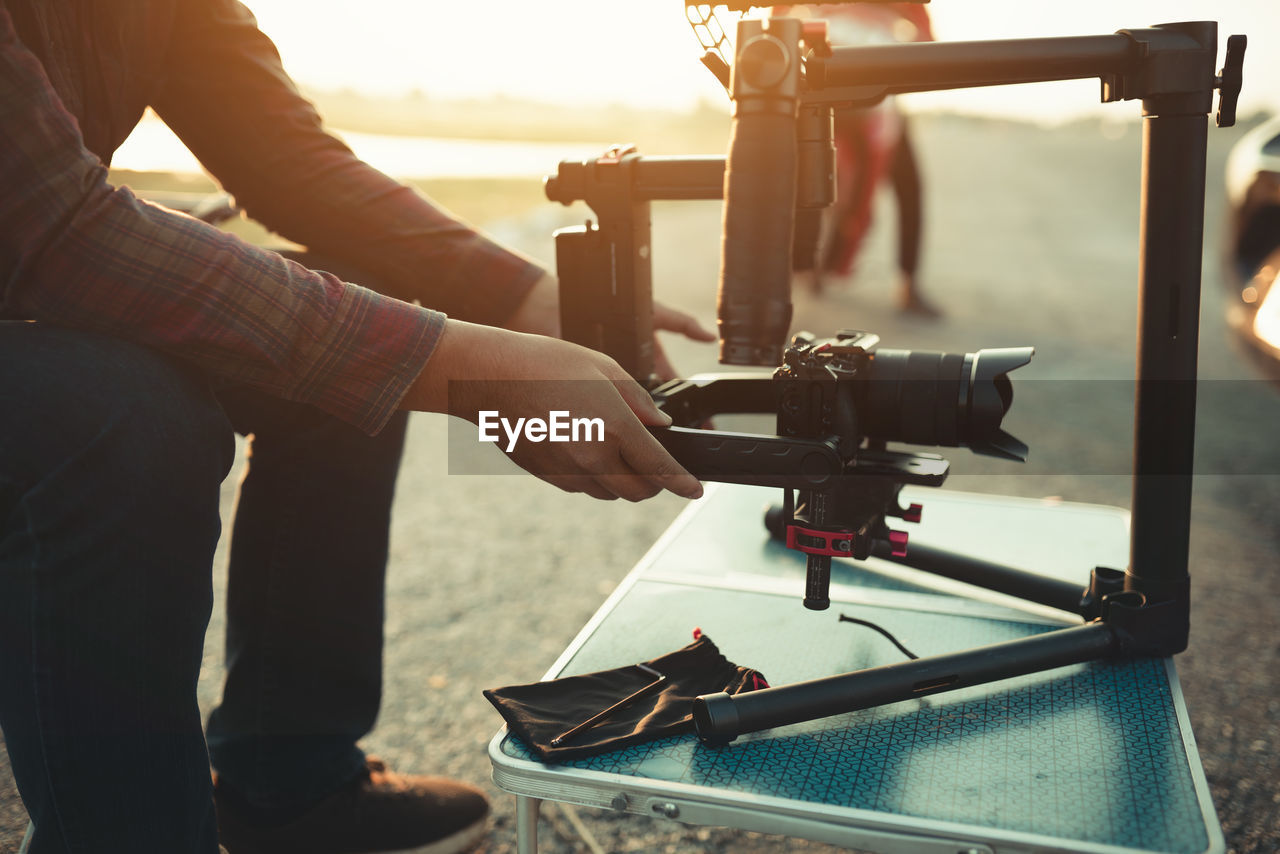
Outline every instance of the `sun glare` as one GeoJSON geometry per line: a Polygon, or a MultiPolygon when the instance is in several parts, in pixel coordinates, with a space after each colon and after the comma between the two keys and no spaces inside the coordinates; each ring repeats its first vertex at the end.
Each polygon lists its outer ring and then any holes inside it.
{"type": "MultiPolygon", "coordinates": [[[[617,102],[646,107],[687,108],[702,100],[723,103],[724,93],[699,62],[700,51],[677,0],[650,0],[636,5],[577,0],[532,3],[527,0],[493,0],[480,6],[463,3],[424,3],[415,0],[247,0],[265,29],[276,41],[291,73],[312,87],[389,94],[417,91],[444,98],[503,96],[588,107],[617,102]]],[[[1105,33],[1172,20],[1218,19],[1225,33],[1246,31],[1251,38],[1242,107],[1247,110],[1280,103],[1280,3],[1270,0],[1077,0],[1069,4],[1047,4],[1030,0],[934,0],[928,6],[940,39],[959,40],[1105,33]]],[[[1096,82],[909,96],[923,107],[966,110],[1046,120],[1099,110],[1096,82]]],[[[737,15],[720,13],[730,28],[737,15]]]]}
{"type": "Polygon", "coordinates": [[[248,0],[262,27],[276,42],[290,72],[312,87],[331,89],[349,88],[372,93],[401,94],[416,90],[430,96],[453,98],[502,96],[566,104],[601,105],[616,101],[643,106],[686,107],[706,96],[724,98],[716,83],[700,64],[697,44],[689,30],[681,8],[673,2],[644,2],[624,11],[620,5],[579,0],[531,3],[526,0],[496,0],[479,6],[397,0],[248,0]]]}
{"type": "MultiPolygon", "coordinates": [[[[411,96],[430,103],[503,98],[570,108],[579,116],[593,116],[610,105],[687,111],[702,103],[726,110],[729,102],[721,86],[699,62],[701,50],[678,0],[652,0],[628,5],[587,0],[493,0],[480,6],[464,3],[424,3],[417,0],[246,0],[265,32],[276,42],[288,71],[310,92],[343,92],[387,98],[411,96]]],[[[1104,33],[1171,20],[1218,19],[1222,36],[1242,31],[1250,36],[1240,113],[1280,108],[1280,3],[1273,0],[1086,0],[1050,5],[1032,0],[934,0],[928,6],[937,36],[944,41],[1104,33]]],[[[1097,80],[904,95],[905,109],[977,113],[1053,124],[1091,114],[1128,120],[1137,110],[1099,103],[1097,80]]],[[[193,157],[166,131],[153,122],[144,124],[117,154],[116,164],[126,168],[166,168],[183,173],[197,169],[193,157]]],[[[720,19],[732,34],[737,15],[721,10],[720,19]]],[[[406,171],[387,160],[384,166],[401,175],[406,171]]]]}

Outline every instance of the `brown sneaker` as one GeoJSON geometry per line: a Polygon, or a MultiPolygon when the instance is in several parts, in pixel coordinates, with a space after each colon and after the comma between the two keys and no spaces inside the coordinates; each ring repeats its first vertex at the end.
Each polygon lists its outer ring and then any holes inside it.
{"type": "Polygon", "coordinates": [[[230,854],[451,854],[469,849],[485,836],[488,802],[481,790],[448,778],[400,775],[388,770],[382,761],[367,756],[367,771],[345,788],[321,801],[306,813],[280,824],[263,824],[240,806],[236,795],[215,787],[220,842],[230,854]]]}

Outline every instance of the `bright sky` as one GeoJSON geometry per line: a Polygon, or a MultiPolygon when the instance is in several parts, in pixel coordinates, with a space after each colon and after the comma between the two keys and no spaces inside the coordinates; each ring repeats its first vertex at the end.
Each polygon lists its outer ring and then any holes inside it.
{"type": "MultiPolygon", "coordinates": [[[[626,4],[601,0],[493,0],[483,3],[392,0],[247,0],[264,29],[276,40],[290,73],[307,85],[391,94],[420,89],[429,96],[466,97],[498,94],[587,105],[617,101],[629,104],[686,107],[703,98],[723,100],[723,91],[698,61],[700,50],[677,0],[646,0],[626,4]]],[[[929,6],[939,38],[951,40],[1094,34],[1176,20],[1219,20],[1220,36],[1241,31],[1250,36],[1241,109],[1280,108],[1280,0],[966,0],[935,0],[929,6]]],[[[1063,83],[911,96],[912,103],[1045,120],[1065,111],[1070,116],[1099,110],[1097,81],[1063,83]]],[[[721,11],[722,21],[737,17],[721,11]]]]}

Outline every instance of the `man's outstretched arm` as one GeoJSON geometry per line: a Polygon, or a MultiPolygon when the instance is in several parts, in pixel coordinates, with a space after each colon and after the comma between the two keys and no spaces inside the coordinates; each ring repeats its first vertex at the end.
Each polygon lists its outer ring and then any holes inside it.
{"type": "MultiPolygon", "coordinates": [[[[276,49],[245,6],[235,0],[193,0],[180,4],[164,83],[152,100],[159,113],[252,216],[289,239],[376,276],[371,285],[408,302],[415,300],[458,319],[551,336],[559,336],[558,287],[553,277],[521,254],[500,245],[356,158],[346,145],[326,131],[314,107],[302,97],[283,68],[276,49]]],[[[705,341],[715,337],[687,315],[656,304],[653,327],[705,341]]],[[[657,370],[666,379],[675,372],[657,347],[657,370]]]]}
{"type": "Polygon", "coordinates": [[[109,185],[105,166],[84,147],[77,122],[64,107],[39,60],[18,39],[7,11],[0,5],[0,233],[0,318],[29,319],[116,336],[186,358],[214,376],[314,405],[370,431],[376,431],[395,410],[444,330],[444,316],[311,271],[198,221],[138,200],[128,189],[109,185]]]}
{"type": "MultiPolygon", "coordinates": [[[[124,338],[185,359],[212,375],[315,406],[375,433],[397,407],[443,411],[450,380],[596,379],[606,393],[575,400],[538,400],[539,405],[600,412],[615,428],[607,442],[567,456],[534,454],[517,462],[560,487],[603,497],[643,498],[662,487],[693,497],[699,488],[639,425],[665,422],[641,389],[605,356],[560,341],[464,323],[307,269],[191,218],[138,200],[128,189],[109,185],[105,166],[84,146],[77,123],[52,88],[42,65],[18,39],[6,8],[0,6],[0,196],[0,319],[36,321],[124,338]],[[625,462],[600,475],[598,465],[625,462]]],[[[520,382],[482,382],[472,387],[497,389],[498,398],[472,402],[485,407],[521,409],[520,382]]]]}
{"type": "MultiPolygon", "coordinates": [[[[151,100],[158,113],[251,216],[289,239],[375,275],[386,292],[401,299],[413,300],[465,320],[493,325],[505,324],[544,270],[524,257],[504,248],[365,163],[325,130],[315,108],[302,97],[284,70],[274,45],[258,28],[252,14],[236,0],[188,0],[179,5],[163,84],[151,100]]],[[[342,61],[339,45],[333,60],[342,61]]]]}

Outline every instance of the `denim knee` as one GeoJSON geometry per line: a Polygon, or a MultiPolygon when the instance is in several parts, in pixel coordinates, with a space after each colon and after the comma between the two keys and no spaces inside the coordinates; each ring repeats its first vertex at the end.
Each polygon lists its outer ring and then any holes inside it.
{"type": "Polygon", "coordinates": [[[179,494],[192,490],[215,489],[229,470],[234,454],[234,438],[230,426],[205,377],[179,359],[115,338],[36,324],[0,322],[0,392],[9,404],[0,413],[0,459],[10,482],[30,488],[49,473],[84,460],[83,473],[128,484],[143,485],[157,494],[179,494]]]}

